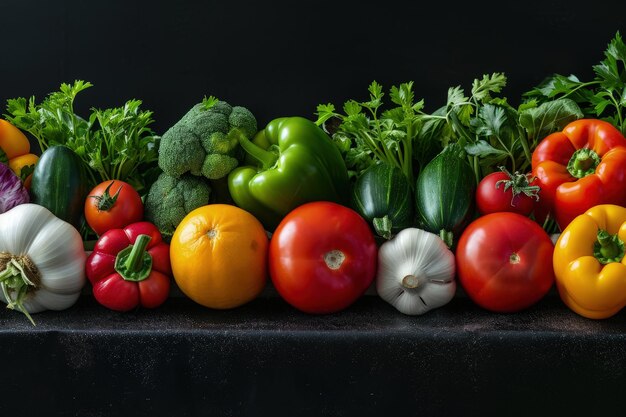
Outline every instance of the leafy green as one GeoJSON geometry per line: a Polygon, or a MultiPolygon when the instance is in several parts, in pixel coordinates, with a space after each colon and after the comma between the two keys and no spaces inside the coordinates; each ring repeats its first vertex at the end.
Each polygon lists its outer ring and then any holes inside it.
{"type": "Polygon", "coordinates": [[[148,126],[154,122],[152,112],[140,109],[142,102],[138,100],[129,100],[121,107],[105,109],[91,109],[91,114],[86,119],[75,113],[74,103],[79,93],[93,86],[91,83],[77,79],[73,84],[61,84],[59,91],[50,93],[41,103],[37,104],[35,97],[8,99],[7,104],[7,112],[4,116],[7,120],[19,128],[28,132],[37,140],[41,151],[55,145],[64,145],[76,152],[89,168],[88,172],[90,185],[94,186],[100,182],[112,179],[123,180],[130,183],[140,192],[145,192],[155,178],[155,172],[159,139],[148,126]]]}
{"type": "Polygon", "coordinates": [[[119,179],[127,181],[137,189],[141,190],[146,185],[142,183],[141,172],[158,160],[158,138],[148,126],[153,123],[152,112],[139,109],[143,101],[137,100],[128,100],[123,107],[104,109],[93,109],[90,119],[90,125],[94,127],[97,120],[97,128],[92,129],[88,138],[83,145],[84,153],[79,155],[98,173],[103,180],[114,179],[119,179]]]}
{"type": "Polygon", "coordinates": [[[604,59],[592,67],[595,77],[590,81],[581,81],[574,75],[567,76],[555,74],[543,80],[540,84],[524,94],[524,98],[534,100],[539,103],[544,103],[555,98],[568,98],[580,106],[584,117],[597,118],[610,122],[626,135],[626,47],[618,30],[615,36],[610,42],[604,52],[604,59]]]}
{"type": "MultiPolygon", "coordinates": [[[[327,122],[338,121],[336,131],[332,133],[333,139],[342,152],[351,177],[355,177],[378,161],[382,161],[400,169],[413,185],[415,172],[421,165],[429,162],[419,158],[430,152],[430,144],[417,144],[419,152],[414,153],[413,149],[419,137],[424,100],[415,101],[412,82],[403,83],[398,86],[393,86],[388,90],[392,107],[383,110],[384,88],[374,80],[368,87],[369,99],[364,101],[347,100],[342,107],[343,113],[338,113],[333,103],[317,105],[317,124],[326,126],[327,122]]],[[[432,138],[422,134],[421,138],[432,138]]]]}
{"type": "MultiPolygon", "coordinates": [[[[512,171],[526,171],[530,169],[533,151],[539,141],[549,134],[562,129],[566,124],[584,116],[575,100],[568,98],[544,100],[528,99],[516,108],[500,95],[508,80],[503,73],[494,72],[473,80],[469,97],[460,85],[448,88],[446,105],[429,114],[424,110],[424,100],[415,101],[412,81],[391,87],[389,91],[392,107],[381,112],[384,94],[380,85],[375,80],[369,87],[370,99],[362,102],[348,100],[343,106],[343,113],[337,112],[333,104],[322,104],[317,107],[318,123],[327,127],[335,122],[332,137],[342,153],[352,176],[356,176],[378,161],[383,161],[399,168],[412,183],[422,166],[428,163],[438,152],[452,144],[457,144],[465,153],[478,181],[487,174],[503,166],[512,171]]],[[[546,94],[564,88],[563,84],[576,82],[571,78],[560,78],[541,87],[546,94]]]]}
{"type": "Polygon", "coordinates": [[[539,141],[551,133],[560,130],[569,123],[583,117],[583,113],[575,102],[570,99],[563,98],[552,101],[545,102],[537,107],[524,110],[519,112],[519,123],[527,132],[531,148],[536,147],[539,141]]]}

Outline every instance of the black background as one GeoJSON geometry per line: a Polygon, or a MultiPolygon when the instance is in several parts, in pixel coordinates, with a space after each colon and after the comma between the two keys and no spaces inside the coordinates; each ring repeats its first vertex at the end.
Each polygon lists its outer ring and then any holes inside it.
{"type": "Polygon", "coordinates": [[[145,108],[155,111],[155,129],[160,135],[204,95],[214,95],[233,104],[244,105],[255,113],[261,127],[274,117],[297,115],[314,118],[317,104],[331,102],[338,106],[348,98],[367,99],[367,85],[375,79],[387,89],[391,85],[413,79],[417,97],[425,98],[427,112],[444,104],[448,87],[460,85],[469,90],[472,80],[484,73],[504,72],[510,80],[503,94],[516,104],[521,94],[552,73],[575,74],[584,80],[593,77],[592,66],[603,58],[603,50],[618,30],[626,33],[626,2],[538,1],[427,2],[390,0],[382,2],[347,0],[319,2],[276,1],[124,0],[90,1],[72,0],[50,1],[2,0],[0,4],[2,53],[0,68],[0,104],[4,113],[7,98],[35,95],[39,100],[65,82],[81,79],[92,82],[94,87],[78,95],[77,112],[86,113],[90,107],[118,106],[131,98],[142,99],[145,108]]]}
{"type": "MultiPolygon", "coordinates": [[[[315,317],[288,316],[278,300],[259,301],[250,308],[222,315],[189,306],[164,311],[158,320],[148,313],[138,322],[97,308],[86,301],[67,315],[42,314],[40,331],[16,328],[11,312],[4,312],[0,346],[8,359],[4,385],[10,404],[51,411],[85,408],[89,411],[56,415],[128,415],[124,401],[149,411],[149,415],[224,415],[260,415],[290,415],[300,405],[307,415],[444,415],[558,415],[560,409],[572,415],[622,411],[625,363],[623,325],[618,320],[612,332],[574,315],[557,303],[551,315],[535,309],[524,315],[491,316],[476,308],[467,316],[467,300],[456,298],[451,310],[440,310],[425,321],[411,320],[374,298],[360,301],[352,316],[336,316],[333,322],[315,317]],[[164,405],[169,396],[178,394],[186,401],[164,405]],[[10,400],[29,393],[23,403],[10,400]],[[562,315],[576,322],[570,327],[562,315]]],[[[485,73],[504,72],[510,80],[503,93],[515,104],[523,93],[552,73],[575,74],[582,79],[593,78],[592,66],[603,59],[603,51],[618,30],[626,36],[626,1],[492,1],[456,3],[441,1],[330,1],[326,2],[157,0],[59,1],[0,0],[0,114],[7,98],[35,95],[39,100],[62,83],[82,78],[96,85],[79,96],[76,110],[85,115],[89,108],[117,106],[134,97],[143,100],[145,108],[155,111],[155,130],[161,134],[206,94],[252,109],[261,126],[276,117],[298,115],[314,119],[316,104],[366,98],[368,84],[375,79],[387,87],[413,79],[417,96],[425,98],[427,112],[444,104],[449,86],[470,87],[473,79],[485,73]]]]}

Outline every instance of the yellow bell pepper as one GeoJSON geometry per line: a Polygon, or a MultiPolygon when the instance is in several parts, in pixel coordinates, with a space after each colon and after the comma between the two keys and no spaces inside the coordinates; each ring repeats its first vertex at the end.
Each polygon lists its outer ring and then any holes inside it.
{"type": "Polygon", "coordinates": [[[28,139],[21,130],[6,120],[0,119],[0,162],[7,164],[12,171],[22,179],[24,186],[29,189],[34,167],[38,160],[38,156],[30,152],[30,143],[28,139]]]}
{"type": "Polygon", "coordinates": [[[615,205],[605,204],[593,207],[583,214],[575,218],[566,228],[560,236],[554,250],[553,260],[557,289],[562,300],[572,310],[582,316],[593,319],[601,319],[611,317],[620,311],[626,304],[626,264],[624,244],[626,240],[626,208],[615,205]]]}

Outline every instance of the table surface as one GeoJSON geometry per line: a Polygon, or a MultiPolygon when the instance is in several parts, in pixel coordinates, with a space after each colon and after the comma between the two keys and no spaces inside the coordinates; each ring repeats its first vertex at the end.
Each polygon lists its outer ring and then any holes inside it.
{"type": "Polygon", "coordinates": [[[529,415],[613,412],[626,406],[626,316],[621,313],[607,320],[595,321],[580,317],[564,306],[556,294],[551,294],[533,307],[516,314],[496,314],[480,309],[462,295],[445,306],[421,316],[404,316],[375,295],[364,296],[344,312],[328,315],[310,315],[298,312],[279,298],[267,295],[239,308],[227,311],[209,310],[183,297],[170,298],[160,309],[116,313],[100,307],[90,296],[83,296],[74,307],[62,312],[46,312],[34,315],[36,328],[17,312],[0,311],[0,348],[5,354],[4,394],[27,399],[26,403],[0,404],[0,411],[55,411],[57,415],[234,415],[336,416],[397,414],[402,415],[529,415]]]}

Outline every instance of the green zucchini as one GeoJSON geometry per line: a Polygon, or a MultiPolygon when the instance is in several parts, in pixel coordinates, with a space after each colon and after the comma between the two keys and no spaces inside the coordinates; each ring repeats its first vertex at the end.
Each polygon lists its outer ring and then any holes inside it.
{"type": "Polygon", "coordinates": [[[76,153],[68,147],[60,145],[56,145],[48,148],[43,152],[35,167],[32,177],[30,192],[32,202],[45,207],[57,217],[71,224],[79,230],[81,226],[87,189],[84,167],[83,163],[76,153]]]}
{"type": "Polygon", "coordinates": [[[425,166],[418,176],[415,193],[416,207],[420,225],[423,229],[439,235],[449,247],[452,247],[455,240],[472,218],[474,213],[475,185],[475,177],[472,169],[467,161],[453,148],[447,147],[425,166]]]}
{"type": "Polygon", "coordinates": [[[392,233],[394,234],[413,225],[414,213],[411,185],[401,170],[386,163],[381,163],[370,167],[360,175],[354,186],[352,196],[352,207],[373,226],[377,234],[387,239],[391,238],[392,233]]]}

